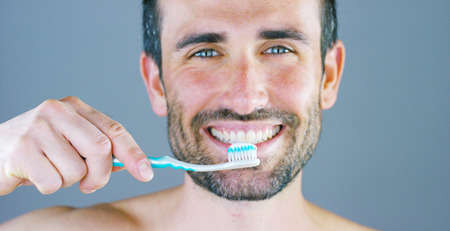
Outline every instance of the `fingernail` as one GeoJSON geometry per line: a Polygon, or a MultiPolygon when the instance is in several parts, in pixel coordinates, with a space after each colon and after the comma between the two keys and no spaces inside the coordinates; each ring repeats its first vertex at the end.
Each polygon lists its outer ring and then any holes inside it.
{"type": "Polygon", "coordinates": [[[138,170],[139,169],[140,176],[146,181],[150,181],[153,177],[153,172],[150,165],[149,161],[146,159],[140,163],[138,170]]]}

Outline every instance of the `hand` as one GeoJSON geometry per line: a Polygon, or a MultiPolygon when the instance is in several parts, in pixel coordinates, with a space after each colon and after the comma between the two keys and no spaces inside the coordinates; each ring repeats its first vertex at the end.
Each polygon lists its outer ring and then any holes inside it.
{"type": "Polygon", "coordinates": [[[102,187],[108,182],[111,172],[121,170],[125,168],[112,168],[112,154],[121,161],[129,172],[137,179],[144,182],[152,179],[153,172],[149,162],[145,155],[131,136],[122,125],[96,110],[75,97],[67,97],[60,100],[47,100],[37,107],[0,125],[0,195],[8,194],[21,185],[35,185],[41,193],[46,194],[52,193],[61,188],[69,187],[80,180],[80,190],[85,193],[90,193],[102,187]]]}

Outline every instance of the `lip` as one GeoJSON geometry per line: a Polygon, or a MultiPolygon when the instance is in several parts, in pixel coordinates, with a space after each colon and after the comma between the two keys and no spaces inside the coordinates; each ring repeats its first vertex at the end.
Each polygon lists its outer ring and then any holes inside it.
{"type": "Polygon", "coordinates": [[[241,130],[245,132],[252,130],[260,130],[273,127],[281,124],[281,128],[277,135],[266,141],[256,144],[258,151],[258,158],[261,158],[267,155],[267,151],[275,146],[275,145],[285,133],[286,127],[284,124],[279,123],[267,122],[257,123],[235,122],[230,122],[224,123],[218,122],[209,124],[201,129],[203,135],[207,137],[214,145],[218,151],[218,152],[223,153],[224,157],[227,157],[227,149],[230,145],[229,143],[225,143],[220,141],[215,138],[210,134],[209,129],[213,127],[220,130],[220,129],[235,130],[233,131],[241,130]]]}

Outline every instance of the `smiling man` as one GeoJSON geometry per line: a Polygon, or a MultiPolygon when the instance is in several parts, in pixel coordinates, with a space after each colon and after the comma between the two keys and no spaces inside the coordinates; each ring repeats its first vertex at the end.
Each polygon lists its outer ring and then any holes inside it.
{"type": "MultiPolygon", "coordinates": [[[[336,17],[334,1],[320,0],[277,0],[272,1],[250,0],[165,0],[157,2],[144,0],[144,51],[141,56],[141,71],[155,114],[169,117],[169,138],[174,155],[180,160],[196,164],[215,164],[227,161],[227,147],[234,142],[247,142],[256,144],[261,165],[257,167],[213,172],[187,172],[184,185],[158,193],[82,209],[55,207],[30,213],[5,223],[0,228],[46,230],[58,229],[159,230],[363,230],[367,228],[335,215],[308,202],[302,197],[301,186],[302,168],[314,152],[321,130],[321,110],[331,108],[336,100],[344,64],[344,44],[336,38],[336,17]]],[[[0,150],[3,174],[0,178],[0,192],[5,195],[21,184],[33,184],[43,193],[50,193],[81,180],[80,189],[89,194],[107,183],[111,171],[120,170],[111,168],[111,153],[123,162],[130,173],[141,181],[151,180],[153,173],[147,159],[128,132],[119,124],[74,97],[68,97],[60,100],[48,100],[36,108],[1,125],[0,150]],[[40,170],[27,165],[26,159],[31,157],[41,165],[40,170]]]]}

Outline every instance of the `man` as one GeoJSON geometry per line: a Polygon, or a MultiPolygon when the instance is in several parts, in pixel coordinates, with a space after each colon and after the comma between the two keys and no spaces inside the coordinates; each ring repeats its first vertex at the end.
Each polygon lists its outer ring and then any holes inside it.
{"type": "MultiPolygon", "coordinates": [[[[336,39],[336,27],[334,1],[299,0],[259,1],[165,0],[160,2],[144,1],[144,51],[141,56],[141,71],[154,111],[158,116],[169,116],[169,136],[174,156],[183,161],[199,164],[213,164],[226,161],[226,148],[230,145],[226,134],[237,133],[246,134],[235,139],[257,143],[260,167],[201,173],[187,172],[184,185],[158,193],[82,209],[55,207],[33,212],[7,222],[0,227],[6,229],[59,229],[184,230],[362,230],[366,228],[324,210],[306,201],[301,194],[301,169],[314,151],[321,130],[321,110],[331,108],[336,100],[344,64],[345,51],[342,42],[336,39]]],[[[134,177],[142,181],[150,181],[153,173],[148,160],[131,136],[121,125],[73,96],[58,100],[47,100],[36,108],[2,124],[0,128],[0,194],[7,194],[22,184],[34,184],[41,193],[51,193],[80,181],[80,189],[86,193],[92,193],[106,184],[112,171],[123,170],[118,168],[112,169],[112,154],[120,160],[134,177]]]]}

